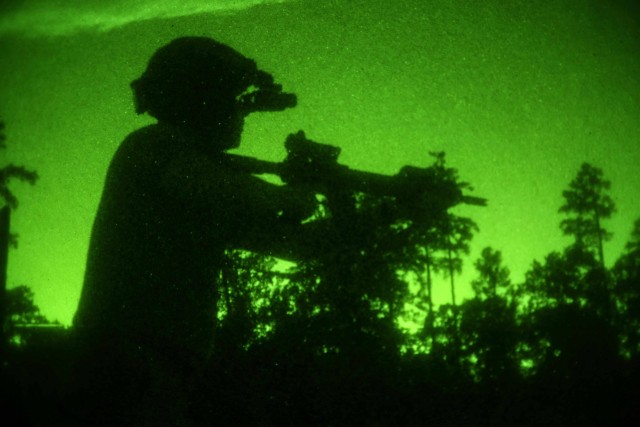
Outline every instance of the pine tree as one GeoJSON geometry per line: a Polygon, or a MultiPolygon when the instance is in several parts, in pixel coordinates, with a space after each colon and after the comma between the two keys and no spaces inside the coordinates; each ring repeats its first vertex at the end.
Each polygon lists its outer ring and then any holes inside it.
{"type": "Polygon", "coordinates": [[[461,272],[463,264],[462,259],[462,255],[467,255],[469,252],[469,245],[475,231],[479,230],[477,224],[469,218],[452,215],[448,215],[442,229],[445,234],[444,248],[446,252],[445,256],[439,260],[442,270],[447,272],[450,281],[451,297],[452,305],[456,307],[455,276],[461,272]]]}
{"type": "Polygon", "coordinates": [[[587,163],[583,163],[575,179],[570,183],[569,188],[562,193],[566,203],[558,211],[569,216],[561,222],[560,227],[564,234],[574,237],[576,247],[596,253],[601,266],[604,267],[604,257],[603,242],[609,240],[612,236],[602,225],[602,221],[611,217],[615,210],[615,205],[613,200],[607,193],[611,185],[610,181],[604,179],[602,170],[587,163]]]}
{"type": "Polygon", "coordinates": [[[479,274],[479,277],[471,282],[472,287],[477,297],[483,300],[490,299],[499,295],[498,289],[507,289],[511,284],[509,277],[510,272],[508,268],[502,265],[502,255],[500,251],[493,250],[491,247],[486,247],[482,250],[481,257],[474,263],[475,267],[479,274]]]}
{"type": "Polygon", "coordinates": [[[516,306],[506,299],[504,293],[499,291],[508,289],[511,285],[508,268],[502,265],[502,259],[501,252],[485,246],[480,257],[474,264],[478,273],[478,278],[472,281],[472,287],[476,295],[474,299],[465,301],[461,307],[460,338],[464,352],[463,359],[473,377],[477,380],[490,381],[498,381],[511,380],[517,376],[516,352],[518,337],[518,330],[516,322],[516,306]]]}
{"type": "Polygon", "coordinates": [[[415,253],[411,258],[410,269],[415,275],[417,282],[420,287],[416,297],[418,307],[423,307],[426,299],[426,314],[423,327],[423,332],[432,334],[433,330],[434,311],[433,294],[433,275],[439,270],[439,266],[435,259],[435,253],[441,245],[441,233],[434,229],[422,230],[418,237],[419,243],[415,245],[414,249],[415,253]]]}
{"type": "MultiPolygon", "coordinates": [[[[10,180],[15,178],[16,179],[34,184],[38,177],[34,171],[30,171],[23,167],[10,164],[0,168],[0,208],[4,205],[15,210],[18,204],[18,200],[8,187],[10,180]]],[[[4,131],[4,123],[0,120],[0,149],[6,148],[4,131]]]]}
{"type": "Polygon", "coordinates": [[[619,257],[613,269],[613,275],[615,279],[614,293],[616,312],[615,325],[621,339],[622,352],[628,357],[640,357],[640,218],[635,221],[630,240],[626,245],[624,253],[619,257]]]}

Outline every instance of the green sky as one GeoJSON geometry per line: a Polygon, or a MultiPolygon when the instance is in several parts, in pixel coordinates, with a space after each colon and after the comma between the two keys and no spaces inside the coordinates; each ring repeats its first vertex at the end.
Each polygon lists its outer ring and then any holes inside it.
{"type": "MultiPolygon", "coordinates": [[[[283,159],[285,135],[303,128],[312,139],[342,146],[341,162],[355,168],[393,174],[404,164],[426,165],[429,150],[446,150],[450,164],[491,203],[488,208],[462,208],[459,212],[473,217],[480,225],[468,266],[485,245],[500,249],[514,279],[519,281],[532,261],[569,243],[558,229],[561,194],[584,160],[605,169],[619,213],[607,225],[616,237],[605,247],[609,260],[615,259],[639,214],[640,175],[636,172],[640,159],[640,24],[637,0],[482,1],[414,0],[395,2],[380,0],[300,0],[288,2],[232,1],[215,3],[225,7],[213,10],[194,0],[174,10],[167,2],[119,2],[107,8],[85,1],[82,8],[59,9],[58,2],[25,2],[18,8],[0,8],[0,115],[6,123],[8,149],[1,152],[0,166],[10,161],[37,170],[41,178],[36,186],[13,184],[21,205],[14,214],[13,231],[20,234],[19,248],[10,253],[9,286],[25,284],[34,288],[37,302],[47,316],[69,324],[80,291],[89,234],[107,165],[119,142],[131,131],[151,121],[134,114],[128,82],[139,76],[152,52],[173,38],[185,35],[207,35],[229,44],[278,77],[287,90],[298,93],[299,107],[285,112],[250,116],[240,152],[272,160],[283,159]]],[[[443,284],[439,291],[445,301],[450,292],[443,284]]]]}

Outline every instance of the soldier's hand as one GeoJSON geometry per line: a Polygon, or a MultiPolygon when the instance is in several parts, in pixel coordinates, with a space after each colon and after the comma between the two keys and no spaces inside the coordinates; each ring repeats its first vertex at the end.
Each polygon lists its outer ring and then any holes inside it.
{"type": "Polygon", "coordinates": [[[318,202],[316,198],[315,192],[305,188],[293,187],[289,187],[286,204],[279,213],[279,218],[285,222],[294,223],[299,223],[306,219],[310,218],[314,214],[318,208],[318,202]]]}

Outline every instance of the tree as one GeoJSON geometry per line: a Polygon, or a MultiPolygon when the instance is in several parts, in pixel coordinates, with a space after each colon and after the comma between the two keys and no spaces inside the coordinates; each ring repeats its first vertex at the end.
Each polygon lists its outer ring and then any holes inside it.
{"type": "Polygon", "coordinates": [[[479,230],[477,224],[469,218],[448,214],[441,228],[444,235],[444,248],[446,252],[445,256],[438,260],[442,270],[447,272],[450,280],[451,298],[452,305],[456,307],[456,297],[454,276],[461,272],[463,264],[462,255],[467,255],[469,252],[469,245],[475,231],[479,230]]]}
{"type": "Polygon", "coordinates": [[[472,288],[479,299],[484,300],[496,297],[499,293],[499,289],[507,289],[511,284],[509,277],[510,272],[508,268],[502,266],[502,256],[500,251],[496,251],[489,247],[485,247],[482,251],[481,256],[475,263],[475,267],[479,274],[479,277],[471,282],[472,288]]]}
{"type": "Polygon", "coordinates": [[[411,264],[411,269],[415,276],[419,285],[419,290],[416,296],[416,305],[420,308],[424,307],[422,302],[426,300],[426,315],[424,323],[424,330],[432,330],[434,317],[433,294],[433,275],[437,270],[438,266],[434,263],[434,253],[436,249],[438,240],[438,233],[433,230],[425,230],[426,232],[423,236],[423,244],[416,246],[416,256],[411,258],[415,261],[411,264]]]}
{"type": "MultiPolygon", "coordinates": [[[[10,233],[10,210],[18,207],[18,200],[9,188],[9,181],[14,178],[34,184],[37,179],[37,174],[22,167],[10,164],[0,169],[0,325],[4,325],[7,313],[6,276],[8,249],[11,244],[16,245],[16,237],[10,233]]],[[[4,131],[5,125],[0,119],[0,150],[6,148],[4,131]]],[[[2,347],[7,338],[3,330],[0,339],[2,347]]]]}
{"type": "Polygon", "coordinates": [[[604,370],[614,362],[617,352],[617,344],[611,323],[611,302],[607,277],[594,253],[580,246],[574,245],[565,249],[562,253],[554,252],[548,255],[543,263],[535,261],[527,273],[523,287],[524,295],[520,323],[523,334],[523,350],[520,355],[532,364],[533,372],[544,372],[548,375],[582,378],[599,366],[598,371],[605,376],[604,370]]]}
{"type": "Polygon", "coordinates": [[[222,354],[226,357],[235,357],[239,351],[249,348],[265,336],[273,320],[267,314],[270,308],[267,302],[274,284],[278,280],[277,272],[273,271],[276,262],[273,258],[259,254],[237,250],[227,250],[224,255],[222,266],[216,286],[218,293],[216,336],[216,353],[222,354]]]}
{"type": "MultiPolygon", "coordinates": [[[[435,324],[446,324],[451,327],[459,323],[457,308],[455,288],[455,275],[460,273],[462,269],[462,254],[468,254],[470,241],[473,237],[473,232],[478,230],[477,224],[469,218],[457,216],[452,214],[447,214],[428,232],[429,240],[424,241],[422,245],[417,246],[418,253],[427,256],[415,258],[426,268],[426,280],[419,281],[422,287],[425,283],[429,292],[418,294],[418,299],[427,297],[427,313],[424,319],[421,335],[423,339],[428,337],[427,348],[433,349],[441,344],[436,343],[438,334],[442,335],[443,328],[435,324]],[[432,292],[432,275],[436,272],[443,272],[450,278],[451,303],[447,309],[436,312],[433,307],[432,292]],[[453,316],[449,319],[444,320],[448,315],[453,316]]],[[[457,333],[453,333],[446,344],[449,351],[459,345],[457,333]]]]}
{"type": "MultiPolygon", "coordinates": [[[[473,237],[473,232],[478,230],[477,224],[469,218],[455,216],[447,212],[441,218],[441,220],[434,226],[442,235],[443,248],[446,253],[444,257],[440,259],[441,268],[440,269],[447,272],[450,279],[452,306],[456,306],[455,282],[454,280],[455,274],[460,272],[462,268],[462,263],[461,254],[468,254],[469,250],[469,243],[473,237]]],[[[472,189],[469,183],[464,182],[460,182],[457,169],[446,166],[445,152],[430,152],[429,154],[436,159],[432,167],[444,182],[454,185],[457,192],[461,194],[464,189],[472,189]]]]}
{"type": "Polygon", "coordinates": [[[635,221],[630,240],[625,246],[625,250],[616,262],[613,269],[613,275],[615,282],[614,293],[616,312],[615,324],[619,334],[623,354],[627,357],[640,357],[640,218],[635,221]]]}
{"type": "MultiPolygon", "coordinates": [[[[12,164],[9,164],[0,169],[0,208],[4,205],[14,209],[18,206],[18,201],[16,197],[9,188],[9,183],[12,179],[16,179],[27,182],[34,185],[38,177],[36,172],[27,170],[27,169],[21,166],[16,166],[12,164]]],[[[4,131],[5,125],[1,120],[0,122],[0,149],[6,148],[4,131]]]]}
{"type": "Polygon", "coordinates": [[[409,273],[405,281],[415,280],[418,285],[418,291],[413,294],[407,294],[407,302],[416,308],[424,317],[417,316],[413,321],[418,323],[422,322],[422,338],[429,338],[433,341],[435,315],[433,297],[433,276],[447,266],[438,253],[444,251],[446,237],[439,227],[417,227],[413,225],[406,228],[406,232],[408,243],[403,249],[402,260],[399,265],[401,270],[409,273]]]}
{"type": "Polygon", "coordinates": [[[552,252],[546,256],[544,262],[534,261],[530,269],[525,275],[525,281],[521,288],[526,298],[524,308],[530,313],[543,308],[573,305],[579,308],[583,307],[598,311],[607,310],[608,290],[606,280],[598,261],[593,253],[575,245],[567,248],[561,252],[552,252]]]}
{"type": "MultiPolygon", "coordinates": [[[[459,330],[459,315],[450,303],[434,313],[431,297],[431,276],[437,268],[455,273],[461,264],[458,254],[466,252],[466,244],[475,225],[470,219],[449,216],[446,207],[452,206],[443,198],[461,188],[454,182],[442,191],[436,176],[432,188],[407,191],[406,199],[360,193],[340,188],[327,195],[326,209],[317,220],[326,226],[334,248],[311,261],[303,261],[277,276],[272,269],[273,265],[252,255],[234,256],[223,271],[219,285],[221,313],[217,339],[215,385],[224,384],[224,395],[233,401],[234,391],[246,395],[245,384],[250,381],[254,391],[250,407],[288,420],[300,418],[323,420],[318,425],[345,425],[354,419],[376,418],[375,411],[405,397],[402,393],[395,395],[402,363],[400,348],[402,338],[398,326],[399,316],[414,290],[408,272],[423,280],[419,295],[429,306],[420,308],[433,313],[434,325],[429,358],[439,364],[436,368],[444,386],[451,387],[450,379],[469,378],[461,371],[459,339],[453,342],[459,330]],[[416,195],[427,193],[425,201],[416,195]],[[445,229],[445,221],[451,221],[449,229],[445,229]]],[[[450,171],[442,166],[437,172],[446,175],[450,171]]],[[[416,187],[430,180],[415,179],[416,187]]],[[[407,183],[411,185],[413,176],[407,176],[407,183]]]]}
{"type": "Polygon", "coordinates": [[[602,170],[587,163],[583,163],[575,179],[570,183],[569,188],[562,193],[566,203],[558,211],[569,216],[561,222],[560,227],[564,234],[574,237],[576,246],[592,251],[597,254],[600,264],[604,269],[604,257],[603,242],[611,239],[611,233],[602,227],[602,221],[611,217],[615,210],[615,205],[611,197],[606,193],[610,188],[611,184],[609,180],[604,179],[602,170]]]}
{"type": "Polygon", "coordinates": [[[626,253],[629,254],[633,253],[636,254],[640,253],[640,217],[634,223],[633,229],[631,234],[631,238],[625,246],[626,253]]]}
{"type": "Polygon", "coordinates": [[[505,291],[511,286],[508,269],[502,265],[501,253],[486,246],[482,251],[481,256],[474,264],[478,273],[478,278],[472,281],[472,287],[475,293],[475,298],[464,303],[461,307],[460,338],[464,352],[464,360],[470,372],[476,380],[489,381],[500,381],[512,380],[517,374],[517,364],[515,355],[518,341],[518,328],[516,322],[516,307],[514,303],[507,300],[505,291]]]}
{"type": "Polygon", "coordinates": [[[463,303],[460,308],[460,340],[463,353],[463,361],[473,378],[477,381],[513,381],[518,375],[518,365],[516,354],[519,337],[519,329],[516,320],[516,306],[508,301],[503,297],[494,295],[486,299],[474,298],[463,303]]]}
{"type": "MultiPolygon", "coordinates": [[[[472,219],[450,214],[447,208],[451,206],[451,195],[461,195],[464,189],[470,189],[470,184],[459,181],[457,169],[447,167],[444,152],[429,152],[435,161],[427,171],[436,184],[427,193],[429,197],[425,200],[415,199],[416,211],[426,212],[431,218],[428,222],[412,221],[407,228],[407,233],[411,235],[403,253],[405,259],[403,264],[415,277],[420,285],[419,293],[412,298],[411,304],[422,310],[426,307],[422,331],[422,338],[430,338],[434,343],[436,330],[434,324],[437,316],[434,310],[432,294],[433,277],[435,273],[444,272],[450,279],[451,298],[453,311],[456,305],[455,276],[462,268],[462,254],[467,254],[469,250],[469,243],[478,227],[472,219]]],[[[413,191],[408,193],[414,197],[419,192],[413,191]]]]}
{"type": "Polygon", "coordinates": [[[6,291],[6,316],[3,327],[9,344],[20,346],[28,344],[38,326],[51,325],[59,326],[58,322],[51,322],[40,312],[40,308],[35,304],[33,291],[27,286],[22,285],[13,288],[6,291]]]}

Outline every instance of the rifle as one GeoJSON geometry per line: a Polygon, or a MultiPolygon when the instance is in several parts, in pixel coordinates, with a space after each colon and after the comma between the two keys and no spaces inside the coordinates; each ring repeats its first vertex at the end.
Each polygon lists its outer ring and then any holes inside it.
{"type": "Polygon", "coordinates": [[[405,165],[396,175],[392,176],[351,169],[337,162],[341,149],[335,146],[319,143],[308,139],[302,130],[288,136],[285,142],[287,157],[283,162],[272,162],[239,155],[229,154],[225,155],[225,162],[233,169],[252,174],[272,174],[280,177],[283,182],[289,185],[303,185],[327,196],[338,192],[363,193],[375,196],[394,198],[403,209],[403,215],[408,219],[418,220],[425,215],[431,216],[437,212],[443,212],[452,207],[459,204],[486,206],[486,199],[462,194],[462,188],[468,188],[467,184],[458,182],[452,169],[446,168],[441,164],[423,168],[405,165]]]}

